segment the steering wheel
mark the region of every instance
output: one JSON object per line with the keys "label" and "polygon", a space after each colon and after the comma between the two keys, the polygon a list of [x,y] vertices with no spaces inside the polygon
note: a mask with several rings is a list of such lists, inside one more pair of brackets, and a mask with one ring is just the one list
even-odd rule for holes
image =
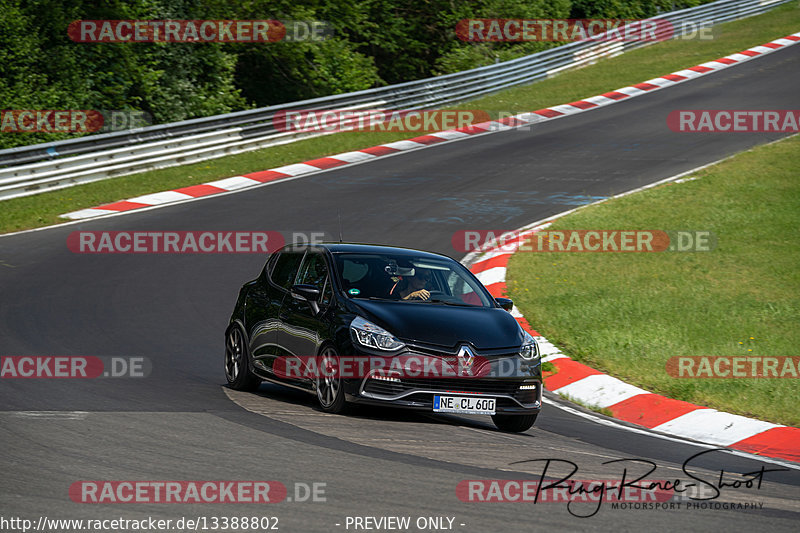
{"label": "steering wheel", "polygon": [[429,290],[429,298],[425,301],[429,301],[434,299],[445,300],[452,300],[451,296],[442,291],[436,290]]}

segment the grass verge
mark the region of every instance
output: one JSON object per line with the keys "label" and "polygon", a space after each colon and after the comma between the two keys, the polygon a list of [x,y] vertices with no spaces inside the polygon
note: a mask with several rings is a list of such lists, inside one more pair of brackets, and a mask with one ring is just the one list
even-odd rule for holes
{"label": "grass verge", "polygon": [[671,356],[797,356],[800,338],[800,248],[796,243],[800,221],[800,135],[779,142],[760,147],[693,174],[696,180],[662,186],[585,208],[558,221],[550,229],[684,229],[713,231],[717,238],[717,248],[709,252],[681,253],[515,253],[508,269],[508,291],[530,324],[572,358],[652,392],[733,413],[794,426],[800,425],[797,399],[800,395],[800,379],[729,379],[671,378],[664,367]]}
{"label": "grass verge", "polygon": [[[535,84],[514,88],[460,105],[456,108],[484,109],[492,114],[525,112],[578,100],[649,79],[767,42],[800,30],[800,7],[790,2],[762,15],[722,25],[714,40],[670,41],[642,48]],[[411,133],[351,133],[334,134],[190,165],[151,171],[2,202],[0,212],[0,233],[44,226],[64,222],[57,215],[144,194],[168,190],[367,147],[412,137]]]}

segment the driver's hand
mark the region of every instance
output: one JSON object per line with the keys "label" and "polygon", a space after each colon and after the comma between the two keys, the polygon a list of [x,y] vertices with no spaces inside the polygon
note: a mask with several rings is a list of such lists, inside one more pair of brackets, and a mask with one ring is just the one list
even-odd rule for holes
{"label": "driver's hand", "polygon": [[426,300],[430,297],[430,293],[428,290],[422,289],[421,290],[415,291],[409,294],[406,299],[417,299]]}

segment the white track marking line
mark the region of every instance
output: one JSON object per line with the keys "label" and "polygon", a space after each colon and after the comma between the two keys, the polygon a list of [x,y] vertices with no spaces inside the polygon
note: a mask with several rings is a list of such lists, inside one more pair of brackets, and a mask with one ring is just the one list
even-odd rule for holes
{"label": "white track marking line", "polygon": [[560,395],[567,395],[572,398],[600,408],[605,408],[641,394],[650,394],[650,392],[626,383],[614,377],[604,374],[594,374],[578,380],[552,391]]}
{"label": "white track marking line", "polygon": [[408,140],[401,140],[403,141],[398,141],[381,145],[380,146],[391,148],[402,151],[422,147],[427,145]]}
{"label": "white track marking line", "polygon": [[222,189],[229,192],[239,189],[251,187],[260,184],[258,181],[241,176],[235,176],[233,177],[227,178],[206,183],[208,185]]}
{"label": "white track marking line", "polygon": [[128,199],[127,201],[151,205],[156,205],[180,201],[193,198],[192,196],[175,191],[170,190],[157,193],[149,194]]}
{"label": "white track marking line", "polygon": [[724,446],[728,446],[773,428],[784,427],[771,423],[706,408],[707,409],[698,409],[681,415],[653,428],[653,430],[669,433]]}
{"label": "white track marking line", "polygon": [[365,152],[357,151],[348,152],[332,155],[326,157],[333,159],[344,161],[351,163],[363,161],[375,158],[377,156]]}
{"label": "white track marking line", "polygon": [[303,163],[295,163],[297,164],[292,164],[270,169],[269,170],[276,172],[287,174],[291,176],[297,176],[311,172],[315,172],[321,169],[311,165]]}

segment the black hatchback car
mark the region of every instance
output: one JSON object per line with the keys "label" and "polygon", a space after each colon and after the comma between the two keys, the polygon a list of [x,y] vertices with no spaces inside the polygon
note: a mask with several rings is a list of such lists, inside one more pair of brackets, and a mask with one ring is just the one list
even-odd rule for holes
{"label": "black hatchback car", "polygon": [[348,403],[364,403],[409,408],[441,413],[488,414],[500,430],[520,432],[532,427],[541,408],[542,394],[541,360],[536,340],[511,317],[511,299],[493,297],[473,274],[457,261],[442,255],[409,249],[372,245],[334,243],[285,247],[271,255],[259,276],[242,287],[225,335],[225,374],[231,388],[252,391],[264,380],[300,389],[316,395],[324,412],[340,413]]}

